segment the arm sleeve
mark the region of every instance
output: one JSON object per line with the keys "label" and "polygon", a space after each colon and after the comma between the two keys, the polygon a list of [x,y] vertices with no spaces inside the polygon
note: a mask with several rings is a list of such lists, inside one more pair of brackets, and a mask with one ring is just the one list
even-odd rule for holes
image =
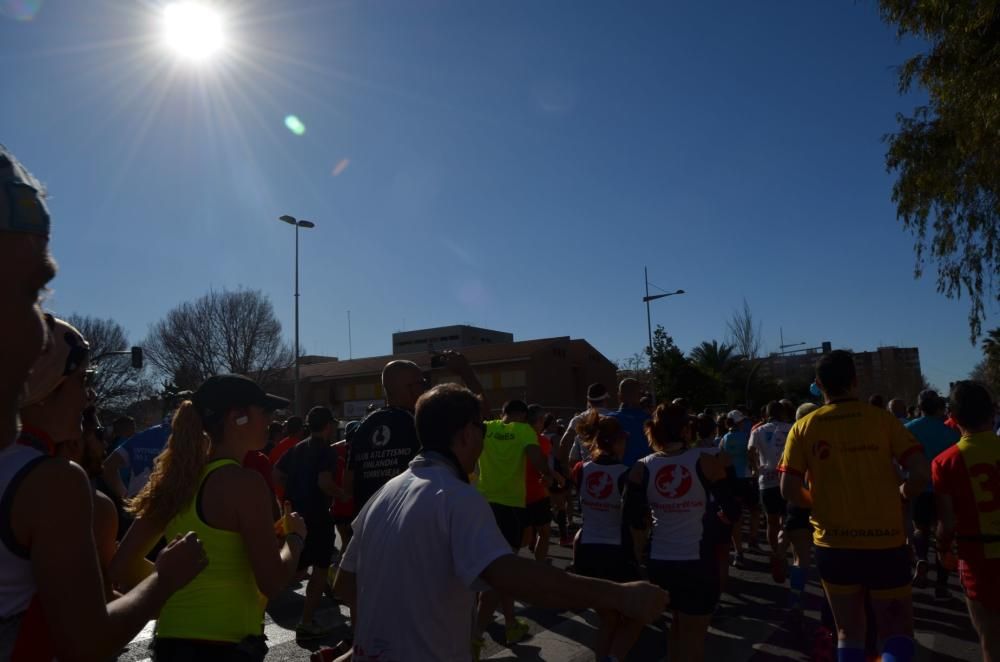
{"label": "arm sleeve", "polygon": [[803,427],[796,423],[788,433],[782,456],[778,468],[778,472],[785,472],[804,477],[808,469],[808,464],[806,452],[806,444],[803,433]]}
{"label": "arm sleeve", "polygon": [[452,559],[455,574],[466,588],[474,590],[481,574],[495,559],[511,554],[511,548],[500,532],[493,515],[484,498],[478,494],[460,495],[450,503],[449,539]]}
{"label": "arm sleeve", "polygon": [[[630,476],[627,480],[623,496],[623,516],[632,528],[642,530],[646,529],[646,516],[649,510],[646,493],[649,479],[648,470],[644,465],[638,465],[640,469],[633,468],[629,472]],[[632,479],[631,474],[637,471],[641,471],[641,480],[637,483]]]}

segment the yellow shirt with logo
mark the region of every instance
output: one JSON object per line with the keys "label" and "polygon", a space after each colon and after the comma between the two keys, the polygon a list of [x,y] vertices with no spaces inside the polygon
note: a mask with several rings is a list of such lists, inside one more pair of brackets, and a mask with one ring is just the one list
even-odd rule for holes
{"label": "yellow shirt with logo", "polygon": [[820,547],[848,549],[891,549],[905,544],[902,500],[898,490],[900,480],[894,460],[903,466],[912,452],[923,452],[919,442],[890,412],[856,400],[847,400],[824,406],[795,423],[787,437],[779,471],[802,476],[808,475],[813,503],[811,521],[814,527],[814,543]]}

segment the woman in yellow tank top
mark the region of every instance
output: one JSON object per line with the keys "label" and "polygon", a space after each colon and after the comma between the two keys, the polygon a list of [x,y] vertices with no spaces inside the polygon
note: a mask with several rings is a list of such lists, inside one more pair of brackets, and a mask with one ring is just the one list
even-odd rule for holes
{"label": "woman in yellow tank top", "polygon": [[126,589],[143,578],[153,567],[145,558],[162,536],[169,540],[192,529],[202,539],[209,566],[193,581],[167,601],[156,623],[153,657],[159,662],[178,660],[262,660],[268,650],[263,635],[263,614],[267,600],[285,589],[293,577],[306,533],[305,522],[285,505],[285,517],[281,520],[283,541],[276,538],[271,512],[274,498],[260,474],[241,465],[246,452],[263,447],[272,411],[289,405],[287,400],[265,393],[254,381],[239,375],[222,375],[209,378],[176,412],[166,448],[157,459],[149,482],[128,506],[137,517],[112,561],[110,575],[115,584]]}

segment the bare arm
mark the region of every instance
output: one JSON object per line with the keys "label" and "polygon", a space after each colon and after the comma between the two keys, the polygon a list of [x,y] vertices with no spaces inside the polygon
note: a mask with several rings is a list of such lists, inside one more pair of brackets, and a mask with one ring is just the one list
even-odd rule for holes
{"label": "bare arm", "polygon": [[162,536],[165,526],[143,517],[135,519],[122,540],[109,566],[109,572],[111,583],[123,591],[129,590],[140,583],[154,572],[156,566],[145,558]]}
{"label": "bare arm", "polygon": [[535,470],[549,482],[555,481],[561,488],[565,483],[564,478],[550,469],[542,452],[539,446],[536,445],[526,446],[525,452],[527,460]]}
{"label": "bare arm", "polygon": [[796,474],[787,472],[782,472],[780,480],[780,491],[783,498],[793,505],[799,508],[807,509],[812,507],[812,499],[810,491],[805,489],[802,477]]}
{"label": "bare arm", "polygon": [[47,461],[29,475],[18,492],[17,501],[28,496],[26,510],[31,511],[30,544],[33,571],[48,628],[58,657],[65,660],[110,658],[117,654],[159,610],[171,594],[189,581],[203,566],[200,562],[195,571],[193,552],[202,555],[201,545],[193,535],[163,551],[163,571],[152,574],[126,595],[106,605],[100,569],[92,529],[92,509],[89,483],[81,468],[59,461]]}
{"label": "bare arm", "polygon": [[115,451],[106,458],[102,466],[102,476],[106,484],[118,499],[122,500],[126,498],[127,493],[127,489],[121,478],[120,470],[124,468],[126,463],[120,452]]}
{"label": "bare arm", "polygon": [[490,406],[484,390],[477,376],[465,356],[459,352],[452,350],[446,350],[440,354],[444,360],[447,367],[458,376],[473,393],[480,397],[481,405],[481,415],[484,420],[490,417]]}
{"label": "bare arm", "polygon": [[569,458],[572,447],[576,437],[576,433],[572,426],[569,426],[564,433],[558,445],[558,453],[557,457],[562,467],[569,467]]}
{"label": "bare arm", "polygon": [[904,467],[907,472],[907,478],[900,487],[900,492],[903,497],[907,499],[913,499],[923,491],[930,481],[930,464],[923,452],[914,452],[904,459]]}
{"label": "bare arm", "polygon": [[269,503],[272,497],[262,477],[254,472],[246,472],[234,480],[236,488],[234,498],[237,508],[238,529],[243,539],[259,591],[271,599],[285,589],[294,575],[306,532],[304,521],[296,514],[292,514],[289,502],[285,502],[283,519],[298,536],[288,535],[282,545],[275,539],[275,524],[271,519]]}
{"label": "bare arm", "polygon": [[667,593],[652,585],[644,582],[625,584],[576,576],[544,564],[511,554],[496,558],[483,572],[481,577],[494,588],[531,604],[545,608],[564,609],[592,608],[614,610],[638,621],[649,622],[660,616],[667,603]]}
{"label": "bare arm", "polygon": [[94,492],[94,515],[93,528],[98,556],[103,580],[106,600],[110,601],[115,598],[109,572],[110,565],[117,549],[116,537],[118,525],[118,517],[115,505],[107,496],[99,492]]}

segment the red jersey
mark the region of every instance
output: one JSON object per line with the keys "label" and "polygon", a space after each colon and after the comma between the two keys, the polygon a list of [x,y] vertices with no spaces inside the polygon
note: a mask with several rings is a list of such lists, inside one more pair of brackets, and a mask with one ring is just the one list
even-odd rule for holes
{"label": "red jersey", "polygon": [[[272,467],[276,466],[283,455],[289,450],[299,443],[301,439],[295,435],[291,435],[283,439],[273,448],[268,458]],[[284,500],[285,491],[283,487],[274,484],[273,488],[275,493],[279,499]]]}
{"label": "red jersey", "polygon": [[[344,479],[344,474],[347,463],[348,446],[346,441],[342,440],[334,444],[333,447],[337,454],[337,465],[334,477],[335,484],[339,487],[343,489]],[[332,517],[339,519],[353,518],[355,514],[355,505],[352,497],[346,501],[340,501],[334,498],[330,511]]]}
{"label": "red jersey", "polygon": [[[539,473],[529,462],[525,462],[525,475],[526,479],[525,500],[525,504],[530,504],[536,502],[549,496],[548,489],[543,477]],[[537,434],[539,447],[544,458],[547,464],[551,453],[551,440],[546,436],[542,434]]]}
{"label": "red jersey", "polygon": [[932,475],[935,493],[950,497],[955,516],[956,534],[962,581],[970,598],[995,606],[1000,604],[1000,440],[995,433],[988,431],[962,437],[957,444],[941,453],[932,463]]}

